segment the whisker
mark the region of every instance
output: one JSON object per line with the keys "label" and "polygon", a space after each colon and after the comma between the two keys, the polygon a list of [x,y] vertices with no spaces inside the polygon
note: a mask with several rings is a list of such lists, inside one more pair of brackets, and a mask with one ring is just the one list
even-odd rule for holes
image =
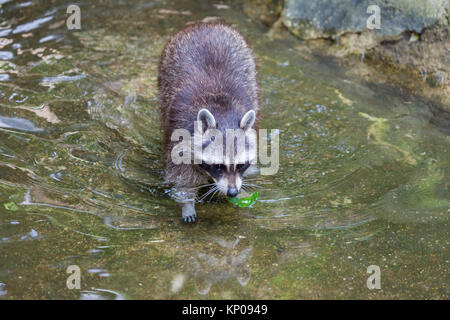
{"label": "whisker", "polygon": [[249,193],[254,191],[256,188],[252,186],[242,186],[241,188],[247,192],[249,192]]}
{"label": "whisker", "polygon": [[242,185],[251,189],[260,189],[263,187],[256,185]]}
{"label": "whisker", "polygon": [[194,190],[199,189],[205,187],[214,185],[216,183],[212,183],[208,184],[202,185],[192,188]]}
{"label": "whisker", "polygon": [[209,201],[207,202],[211,202],[216,194],[218,193],[216,192],[220,192],[219,191],[218,187],[212,194],[212,195]]}
{"label": "whisker", "polygon": [[219,189],[218,191],[214,196],[218,195],[217,196],[217,198],[224,196],[223,195],[220,191]]}
{"label": "whisker", "polygon": [[198,201],[202,201],[204,199],[210,194],[214,191],[217,190],[217,186],[215,186],[209,190],[203,195],[198,199]]}
{"label": "whisker", "polygon": [[[197,201],[201,201],[203,197],[205,194],[198,196]],[[206,191],[209,192],[209,191],[210,190]]]}
{"label": "whisker", "polygon": [[246,179],[243,181],[253,183],[258,183],[262,181],[258,180],[254,180]]}
{"label": "whisker", "polygon": [[213,191],[210,190],[209,189],[206,193],[201,196],[198,200],[200,202],[208,195]]}
{"label": "whisker", "polygon": [[245,181],[241,184],[249,185],[253,185],[251,186],[258,185],[253,183],[248,183]]}

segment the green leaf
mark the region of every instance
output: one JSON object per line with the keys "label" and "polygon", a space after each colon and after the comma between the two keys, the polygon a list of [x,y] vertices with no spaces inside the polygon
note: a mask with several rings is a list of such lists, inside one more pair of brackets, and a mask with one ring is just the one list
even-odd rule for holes
{"label": "green leaf", "polygon": [[229,198],[228,201],[234,205],[242,208],[243,207],[249,207],[253,206],[256,202],[258,198],[258,192],[254,192],[251,196],[243,198],[239,198],[235,197],[233,198]]}
{"label": "green leaf", "polygon": [[20,208],[13,202],[8,202],[10,203],[5,203],[4,206],[6,210],[12,211],[16,211]]}

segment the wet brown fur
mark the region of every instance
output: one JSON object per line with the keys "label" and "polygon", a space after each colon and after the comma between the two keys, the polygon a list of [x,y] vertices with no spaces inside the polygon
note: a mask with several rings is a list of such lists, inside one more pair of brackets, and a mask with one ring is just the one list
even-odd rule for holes
{"label": "wet brown fur", "polygon": [[206,182],[207,178],[203,171],[193,164],[174,165],[171,161],[170,156],[172,148],[177,142],[170,142],[172,131],[178,128],[188,129],[193,135],[194,129],[194,122],[200,109],[207,108],[215,117],[219,130],[239,128],[239,122],[245,113],[250,110],[254,109],[258,118],[253,129],[257,129],[259,116],[260,94],[256,78],[256,69],[252,52],[243,38],[236,30],[224,24],[212,24],[198,23],[187,27],[171,37],[163,50],[159,65],[158,83],[160,104],[161,120],[166,165],[166,178],[169,182],[182,187],[192,187]]}

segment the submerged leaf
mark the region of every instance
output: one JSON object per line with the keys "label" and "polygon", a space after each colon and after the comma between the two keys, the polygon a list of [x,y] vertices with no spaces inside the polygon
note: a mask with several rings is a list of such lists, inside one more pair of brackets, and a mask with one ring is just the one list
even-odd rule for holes
{"label": "submerged leaf", "polygon": [[15,211],[17,211],[19,209],[17,205],[13,202],[8,202],[10,203],[5,203],[4,206],[6,210]]}
{"label": "submerged leaf", "polygon": [[229,198],[228,201],[234,205],[240,207],[249,207],[253,206],[256,202],[258,198],[258,192],[254,192],[251,196],[242,198],[233,197],[235,198]]}

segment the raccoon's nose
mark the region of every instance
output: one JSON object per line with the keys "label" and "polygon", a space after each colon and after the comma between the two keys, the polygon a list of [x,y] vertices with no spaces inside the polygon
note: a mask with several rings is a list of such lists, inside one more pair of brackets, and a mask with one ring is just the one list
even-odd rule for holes
{"label": "raccoon's nose", "polygon": [[238,193],[238,192],[237,188],[233,187],[229,187],[227,192],[227,196],[231,197],[235,197]]}

